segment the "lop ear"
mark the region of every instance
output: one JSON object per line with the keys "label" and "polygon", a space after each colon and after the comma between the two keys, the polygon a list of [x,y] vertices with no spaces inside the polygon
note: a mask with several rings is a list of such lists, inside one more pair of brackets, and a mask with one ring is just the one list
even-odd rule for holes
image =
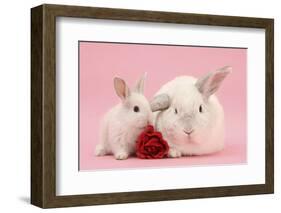
{"label": "lop ear", "polygon": [[121,99],[121,100],[125,100],[130,94],[130,90],[126,83],[123,79],[116,77],[114,79],[114,86],[116,93]]}
{"label": "lop ear", "polygon": [[151,108],[152,112],[158,111],[160,110],[164,110],[168,108],[169,108],[170,104],[170,99],[168,95],[166,94],[160,94],[153,98],[153,99],[150,103]]}
{"label": "lop ear", "polygon": [[135,87],[134,90],[136,92],[143,94],[144,92],[144,87],[147,74],[146,71],[137,82]]}
{"label": "lop ear", "polygon": [[204,98],[208,99],[209,97],[217,91],[220,86],[222,82],[229,73],[231,73],[233,67],[227,66],[224,67],[219,69],[213,72],[211,72],[204,76],[198,79],[195,85],[202,94]]}

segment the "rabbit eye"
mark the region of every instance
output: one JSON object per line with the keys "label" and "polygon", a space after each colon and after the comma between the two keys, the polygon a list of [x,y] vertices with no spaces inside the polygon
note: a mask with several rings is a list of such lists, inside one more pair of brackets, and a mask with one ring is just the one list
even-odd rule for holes
{"label": "rabbit eye", "polygon": [[134,110],[133,108],[134,112],[139,112],[140,111],[138,106],[134,106]]}
{"label": "rabbit eye", "polygon": [[178,112],[177,108],[175,108],[175,114],[179,113]]}
{"label": "rabbit eye", "polygon": [[203,112],[202,105],[200,105],[199,108],[199,112],[202,113]]}

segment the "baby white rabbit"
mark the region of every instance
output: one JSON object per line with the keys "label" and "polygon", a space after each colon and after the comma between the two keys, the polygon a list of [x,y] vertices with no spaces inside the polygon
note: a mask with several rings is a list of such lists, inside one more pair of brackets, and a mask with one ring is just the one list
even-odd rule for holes
{"label": "baby white rabbit", "polygon": [[154,114],[154,121],[156,129],[162,132],[163,136],[167,141],[170,147],[169,154],[168,152],[169,157],[179,157],[183,155],[200,155],[213,153],[223,149],[224,145],[224,112],[222,107],[217,98],[214,94],[217,90],[227,75],[231,72],[232,68],[227,66],[208,74],[198,79],[188,76],[184,76],[178,77],[162,86],[155,96],[151,103],[151,107]]}
{"label": "baby white rabbit", "polygon": [[125,81],[120,78],[116,77],[114,79],[114,86],[116,93],[120,98],[121,102],[110,110],[104,117],[101,128],[100,143],[96,147],[95,153],[97,156],[101,156],[109,154],[113,154],[117,160],[127,159],[131,154],[135,153],[135,146],[136,140],[139,135],[144,129],[148,124],[152,124],[153,120],[153,115],[148,101],[143,94],[144,92],[144,84],[146,75],[145,73],[137,83],[134,89],[131,91],[125,82]]}

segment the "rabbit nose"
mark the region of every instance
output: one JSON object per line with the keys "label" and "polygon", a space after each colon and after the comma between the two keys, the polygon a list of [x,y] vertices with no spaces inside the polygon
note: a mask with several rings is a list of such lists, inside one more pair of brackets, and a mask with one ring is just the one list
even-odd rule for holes
{"label": "rabbit nose", "polygon": [[188,135],[189,135],[195,130],[187,130],[189,131],[184,130],[184,133]]}
{"label": "rabbit nose", "polygon": [[183,125],[183,131],[187,134],[191,134],[193,131],[193,125],[191,124],[191,120],[187,120],[189,121],[185,121]]}

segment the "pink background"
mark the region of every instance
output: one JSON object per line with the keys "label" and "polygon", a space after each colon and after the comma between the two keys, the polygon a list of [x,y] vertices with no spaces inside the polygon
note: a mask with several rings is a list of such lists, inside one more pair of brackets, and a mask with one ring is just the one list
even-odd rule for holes
{"label": "pink background", "polygon": [[[180,46],[150,45],[108,43],[80,42],[80,136],[80,170],[112,169],[129,168],[162,167],[200,165],[237,164],[246,163],[247,158],[246,153],[247,144],[246,137],[247,130],[246,111],[246,83],[247,49]],[[151,99],[160,86],[179,75],[191,75],[196,77],[226,65],[233,66],[233,72],[226,78],[218,92],[216,93],[225,111],[226,139],[225,143],[226,145],[223,151],[211,155],[201,156],[184,157],[177,159],[143,160],[131,157],[127,160],[115,160],[113,156],[95,157],[94,152],[95,146],[98,142],[99,125],[102,117],[110,108],[119,102],[119,98],[117,97],[113,88],[113,76],[119,76],[124,79],[132,87],[136,81],[144,72],[148,73],[146,82],[145,95]]]}

